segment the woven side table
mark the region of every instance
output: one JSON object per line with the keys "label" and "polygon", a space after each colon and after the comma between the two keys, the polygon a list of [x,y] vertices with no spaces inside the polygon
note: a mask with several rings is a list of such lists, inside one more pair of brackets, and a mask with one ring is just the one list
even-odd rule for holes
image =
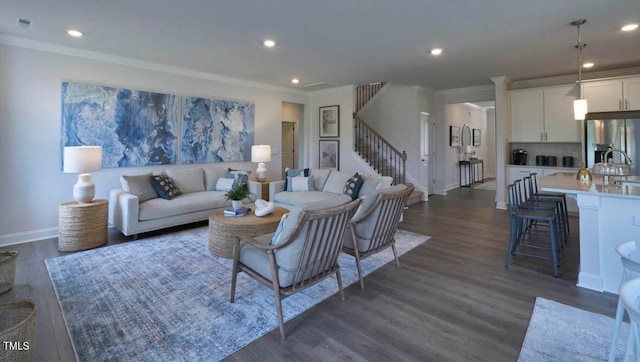
{"label": "woven side table", "polygon": [[273,213],[262,217],[255,216],[255,204],[245,205],[252,209],[248,214],[239,217],[225,216],[222,209],[214,211],[209,218],[209,250],[215,255],[226,258],[233,258],[233,247],[238,237],[233,232],[241,232],[250,236],[257,236],[266,234],[275,231],[283,214],[288,213],[287,209],[276,207]]}
{"label": "woven side table", "polygon": [[88,203],[67,202],[59,205],[59,225],[58,250],[63,251],[73,251],[84,250],[97,247],[107,243],[108,237],[107,227],[108,225],[108,201],[98,199]]}

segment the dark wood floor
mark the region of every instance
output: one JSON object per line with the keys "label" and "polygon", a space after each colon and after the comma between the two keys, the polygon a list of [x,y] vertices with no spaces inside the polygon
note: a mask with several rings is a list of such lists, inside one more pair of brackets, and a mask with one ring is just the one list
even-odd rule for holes
{"label": "dark wood floor", "polygon": [[[431,196],[428,202],[413,204],[405,213],[404,229],[432,236],[431,240],[402,256],[399,269],[391,262],[365,279],[366,290],[360,289],[357,283],[347,288],[344,303],[335,295],[286,324],[287,340],[281,341],[277,328],[226,359],[230,361],[272,360],[334,361],[343,360],[396,361],[515,361],[519,353],[536,297],[542,297],[614,317],[617,296],[576,288],[578,265],[578,218],[571,219],[572,234],[569,244],[562,252],[559,279],[552,277],[550,261],[516,256],[508,270],[504,266],[509,230],[507,212],[494,209],[494,192],[470,189],[454,189],[446,196]],[[57,301],[43,260],[66,254],[56,251],[57,239],[51,239],[8,247],[19,252],[15,290],[28,283],[34,288],[34,300],[37,305],[36,361],[72,361],[74,356]],[[114,230],[110,230],[110,245],[130,241]],[[0,295],[0,303],[12,299],[11,292]]]}

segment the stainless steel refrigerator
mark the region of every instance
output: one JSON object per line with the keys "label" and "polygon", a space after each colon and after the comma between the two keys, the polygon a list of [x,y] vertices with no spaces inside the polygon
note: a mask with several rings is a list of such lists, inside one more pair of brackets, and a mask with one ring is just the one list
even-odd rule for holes
{"label": "stainless steel refrigerator", "polygon": [[[587,168],[592,168],[595,162],[602,162],[605,154],[609,149],[621,149],[627,154],[629,159],[633,162],[630,167],[631,175],[640,176],[640,159],[637,158],[640,156],[640,111],[628,111],[626,112],[610,112],[588,113],[585,119],[585,155]],[[613,163],[625,163],[625,158],[620,152],[612,152],[608,157],[609,159],[613,158]]]}

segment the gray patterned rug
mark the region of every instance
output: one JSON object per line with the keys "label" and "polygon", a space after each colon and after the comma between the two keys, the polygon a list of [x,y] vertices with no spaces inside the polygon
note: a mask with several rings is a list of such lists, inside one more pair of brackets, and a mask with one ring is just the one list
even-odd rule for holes
{"label": "gray patterned rug", "polygon": [[[239,274],[235,303],[231,304],[229,300],[232,260],[213,256],[208,250],[208,227],[199,228],[45,260],[77,359],[81,361],[171,361],[220,360],[277,327],[273,291],[260,285],[243,273]],[[284,317],[286,322],[339,291],[334,277],[283,300]],[[428,240],[427,236],[399,230],[396,235],[398,254],[403,254]],[[358,281],[354,258],[344,254],[339,259],[344,287]],[[363,271],[367,275],[393,259],[392,250],[388,249],[363,261]]]}
{"label": "gray patterned rug", "polygon": [[[590,312],[542,298],[537,298],[519,358],[521,362],[561,361],[607,361],[614,328],[614,319],[606,316]],[[629,328],[628,323],[623,323],[620,335],[617,351],[617,360],[623,360]]]}

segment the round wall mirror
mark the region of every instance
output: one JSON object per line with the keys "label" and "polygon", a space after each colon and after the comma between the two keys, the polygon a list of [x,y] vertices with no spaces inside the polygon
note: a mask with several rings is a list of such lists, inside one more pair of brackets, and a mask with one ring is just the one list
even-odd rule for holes
{"label": "round wall mirror", "polygon": [[472,138],[471,129],[469,125],[470,124],[464,124],[461,134],[461,145],[464,146],[470,146],[472,143]]}

